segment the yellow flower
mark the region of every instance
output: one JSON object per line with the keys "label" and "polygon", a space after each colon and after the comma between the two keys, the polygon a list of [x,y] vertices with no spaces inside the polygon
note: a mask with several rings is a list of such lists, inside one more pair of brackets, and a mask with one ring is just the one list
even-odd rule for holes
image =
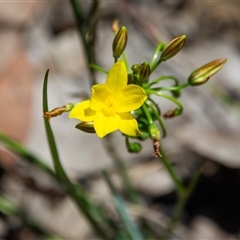
{"label": "yellow flower", "polygon": [[107,77],[105,84],[99,84],[92,86],[92,94],[91,98],[76,105],[71,111],[69,115],[70,118],[76,118],[82,121],[88,122],[92,122],[97,135],[101,138],[107,134],[117,130],[119,130],[123,133],[129,136],[137,136],[141,134],[138,128],[137,122],[130,112],[139,108],[143,104],[147,97],[145,91],[140,87],[133,84],[127,85],[127,71],[123,61],[120,60],[112,66]]}

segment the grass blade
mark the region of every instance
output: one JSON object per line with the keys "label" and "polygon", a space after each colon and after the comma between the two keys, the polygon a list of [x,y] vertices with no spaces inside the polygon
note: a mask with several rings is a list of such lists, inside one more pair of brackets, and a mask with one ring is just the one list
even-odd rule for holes
{"label": "grass blade", "polygon": [[29,227],[35,232],[43,236],[45,240],[46,239],[54,239],[59,240],[64,239],[52,234],[47,231],[41,227],[33,220],[28,217],[22,212],[20,211],[4,197],[2,193],[0,191],[0,212],[8,216],[12,216],[20,218],[25,225]]}
{"label": "grass blade", "polygon": [[[69,182],[69,180],[61,164],[57,148],[54,137],[49,121],[45,118],[44,119],[45,128],[48,142],[48,143],[52,157],[54,168],[56,174],[60,179],[65,180],[68,182]],[[43,110],[44,112],[48,111],[48,99],[47,92],[48,80],[49,70],[47,70],[44,78],[43,91]]]}
{"label": "grass blade", "polygon": [[118,193],[116,190],[116,189],[113,184],[107,171],[103,170],[103,172],[102,170],[103,176],[111,191],[114,203],[117,210],[121,219],[122,219],[123,223],[124,224],[127,231],[133,240],[144,240],[144,238],[141,233],[139,229],[132,219],[130,215],[128,213],[126,207],[122,198]]}

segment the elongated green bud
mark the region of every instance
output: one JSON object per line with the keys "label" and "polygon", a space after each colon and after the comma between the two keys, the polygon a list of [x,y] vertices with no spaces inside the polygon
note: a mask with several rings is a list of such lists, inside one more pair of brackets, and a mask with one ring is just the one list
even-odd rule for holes
{"label": "elongated green bud", "polygon": [[159,131],[158,127],[154,124],[150,124],[149,127],[148,131],[149,129],[150,138],[155,141],[159,141],[161,137],[160,131]]}
{"label": "elongated green bud", "polygon": [[205,83],[215,74],[221,69],[226,62],[228,60],[225,58],[221,58],[223,59],[217,59],[206,64],[192,72],[188,79],[188,82],[190,86],[197,86]]}
{"label": "elongated green bud", "polygon": [[132,73],[129,73],[128,76],[128,84],[134,84],[134,77]]}
{"label": "elongated green bud", "polygon": [[96,133],[93,125],[93,122],[82,122],[78,124],[74,127],[76,127],[78,129],[88,133]]}
{"label": "elongated green bud", "polygon": [[148,62],[145,62],[141,64],[139,68],[139,81],[141,82],[145,82],[148,78],[149,77],[151,72],[150,67]]}
{"label": "elongated green bud", "polygon": [[119,58],[123,52],[127,44],[128,36],[126,27],[122,26],[117,33],[114,39],[112,47],[113,55],[114,58]]}
{"label": "elongated green bud", "polygon": [[160,156],[161,158],[161,153],[159,151],[160,143],[161,135],[159,130],[155,124],[150,124],[148,129],[149,131],[150,137],[153,141],[153,147],[154,151],[153,155],[156,157]]}
{"label": "elongated green bud", "polygon": [[184,35],[177,37],[170,41],[164,49],[161,55],[160,59],[161,61],[165,61],[175,56],[182,48],[185,42],[186,38],[186,36]]}

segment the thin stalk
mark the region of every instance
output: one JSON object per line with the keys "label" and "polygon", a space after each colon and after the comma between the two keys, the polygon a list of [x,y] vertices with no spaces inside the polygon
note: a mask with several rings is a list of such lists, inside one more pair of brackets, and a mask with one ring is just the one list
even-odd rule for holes
{"label": "thin stalk", "polygon": [[123,52],[122,55],[121,55],[126,67],[128,73],[130,70],[130,68],[127,57],[126,56],[125,52]]}
{"label": "thin stalk", "polygon": [[44,161],[38,158],[33,154],[29,152],[26,148],[17,142],[6,136],[4,133],[0,132],[0,142],[2,142],[7,148],[16,153],[29,162],[33,164],[41,169],[45,172],[47,173],[54,178],[56,178],[56,176],[54,172],[48,165],[44,163]]}
{"label": "thin stalk", "polygon": [[134,203],[139,203],[139,198],[137,194],[132,185],[130,178],[128,174],[127,169],[124,163],[116,152],[116,151],[112,143],[111,135],[107,135],[104,139],[104,143],[107,150],[114,162],[116,169],[117,169],[120,176],[123,184],[125,188],[130,200]]}
{"label": "thin stalk", "polygon": [[163,97],[171,101],[176,104],[179,108],[177,108],[178,112],[178,116],[179,115],[182,113],[183,109],[183,107],[181,103],[173,97],[170,96],[166,94],[159,92],[161,91],[157,91],[150,89],[145,89],[146,94],[148,95],[153,94],[158,96]]}
{"label": "thin stalk", "polygon": [[163,87],[153,88],[150,89],[157,91],[161,91],[163,90],[165,91],[169,91],[180,90],[189,86],[189,83],[187,82],[183,84],[178,86]]}
{"label": "thin stalk", "polygon": [[18,209],[12,204],[10,203],[8,199],[5,198],[1,192],[0,193],[0,212],[8,216],[13,216],[18,218],[21,219],[24,224],[30,228],[35,232],[38,234],[43,235],[41,236],[45,238],[43,239],[56,239],[60,240],[64,238],[62,238],[49,232],[43,228],[39,226],[39,224],[29,217],[23,212]]}
{"label": "thin stalk", "polygon": [[152,110],[154,115],[157,119],[161,128],[163,133],[163,137],[165,137],[167,134],[166,128],[164,123],[159,113],[159,111],[155,109],[155,106],[158,110],[158,107],[157,105],[153,106],[153,104],[148,104],[148,105],[151,109]]}
{"label": "thin stalk", "polygon": [[[45,129],[46,131],[48,143],[52,157],[54,169],[57,176],[61,179],[67,182],[69,182],[69,180],[63,168],[59,157],[58,152],[55,141],[53,133],[51,129],[50,124],[47,118],[44,118]],[[49,70],[47,70],[45,75],[44,80],[42,95],[42,100],[43,110],[44,112],[48,112],[48,99],[47,94],[48,78]]]}
{"label": "thin stalk", "polygon": [[2,142],[9,149],[14,152],[18,154],[30,163],[33,164],[38,167],[42,170],[47,173],[51,176],[67,191],[69,195],[76,204],[82,211],[98,234],[103,236],[103,239],[109,239],[104,235],[106,234],[102,234],[99,232],[105,232],[101,229],[97,230],[94,228],[99,228],[98,225],[99,225],[93,217],[93,216],[89,215],[89,213],[95,211],[104,221],[109,223],[110,226],[110,220],[102,210],[102,209],[92,203],[87,197],[79,185],[76,185],[72,183],[63,181],[63,179],[56,175],[52,169],[44,163],[44,161],[39,159],[36,157],[25,148],[21,145],[0,132],[0,142]]}
{"label": "thin stalk", "polygon": [[151,68],[151,73],[155,71],[154,70],[162,63],[162,60],[158,60]]}
{"label": "thin stalk", "polygon": [[173,167],[169,161],[165,153],[165,152],[162,147],[160,147],[160,151],[162,155],[162,157],[158,159],[164,164],[164,165],[166,169],[171,177],[173,181],[177,191],[179,197],[183,196],[184,192],[185,194],[186,189],[184,185],[178,176]]}
{"label": "thin stalk", "polygon": [[[96,218],[96,213],[98,213],[98,216],[101,216],[102,212],[100,213],[98,208],[90,202],[83,190],[79,187],[71,182],[68,177],[61,163],[55,141],[53,133],[49,122],[45,117],[44,119],[45,127],[50,150],[52,157],[53,163],[57,178],[59,179],[66,189],[70,197],[74,200],[81,210],[85,215],[93,227],[96,232],[104,239],[109,239],[104,231],[100,226],[100,222]],[[48,111],[48,98],[47,94],[48,78],[48,71],[47,71],[44,78],[43,91],[43,109],[45,112]],[[95,210],[95,214],[92,214],[93,210]],[[101,219],[104,220],[106,219]]]}
{"label": "thin stalk", "polygon": [[157,66],[155,63],[159,56],[159,53],[162,52],[166,45],[165,43],[159,43],[155,50],[155,51],[152,58],[150,62],[150,68],[152,73],[153,71]]}
{"label": "thin stalk", "polygon": [[83,13],[83,12],[80,1],[76,0],[70,0],[74,14],[77,23],[78,29],[78,31],[82,40],[85,53],[88,63],[90,73],[91,73],[92,80],[91,85],[94,85],[96,82],[93,69],[90,66],[91,63],[93,63],[94,57],[93,49],[89,43],[86,38],[87,30],[86,26],[84,25],[88,22],[87,21]]}
{"label": "thin stalk", "polygon": [[153,121],[148,109],[145,103],[141,106],[141,107],[145,114],[147,118],[149,125],[154,123],[153,122]]}
{"label": "thin stalk", "polygon": [[200,169],[197,169],[195,173],[193,175],[188,186],[183,194],[178,196],[178,199],[173,211],[172,217],[170,222],[168,226],[163,233],[161,239],[165,240],[170,238],[170,235],[176,224],[180,219],[182,215],[184,209],[187,202],[194,190],[201,175]]}
{"label": "thin stalk", "polygon": [[[79,191],[78,186],[79,185],[75,185],[71,184],[73,185],[67,185],[67,190],[70,196],[75,202],[75,203],[86,217],[92,226],[94,230],[102,239],[106,240],[110,240],[112,239],[108,237],[106,231],[104,231],[100,225],[102,224],[102,222],[99,218],[99,220],[96,219],[96,214],[100,215],[99,214],[99,210],[91,203],[89,201],[85,195],[83,195],[83,193]],[[107,219],[103,219],[101,220],[105,220]]]}
{"label": "thin stalk", "polygon": [[91,63],[90,65],[91,69],[93,69],[103,73],[108,74],[108,71],[95,64]]}
{"label": "thin stalk", "polygon": [[107,171],[104,170],[103,172],[102,170],[103,176],[111,191],[114,204],[119,215],[128,233],[132,240],[144,240],[144,239],[137,225],[136,225],[127,211],[125,204],[122,198],[117,191]]}
{"label": "thin stalk", "polygon": [[176,87],[179,83],[179,81],[175,76],[169,75],[164,75],[166,76],[162,76],[150,82],[146,85],[146,88],[150,88],[150,86],[151,86],[158,83],[162,81],[169,80],[173,80],[175,84]]}

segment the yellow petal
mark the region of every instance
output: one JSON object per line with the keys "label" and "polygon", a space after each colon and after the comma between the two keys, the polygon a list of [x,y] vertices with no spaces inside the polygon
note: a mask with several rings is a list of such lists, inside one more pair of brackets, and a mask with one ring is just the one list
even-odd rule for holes
{"label": "yellow petal", "polygon": [[92,95],[90,101],[90,107],[95,111],[100,111],[101,109],[106,107],[106,103],[113,100],[113,95],[110,88],[105,84],[99,84],[97,85],[92,86]]}
{"label": "yellow petal", "polygon": [[127,72],[126,67],[124,61],[120,60],[118,62],[113,65],[109,72],[107,78],[106,83],[112,90],[114,95],[118,90],[127,85]]}
{"label": "yellow petal", "polygon": [[130,112],[130,111],[138,109],[144,102],[147,98],[147,96],[144,90],[140,87],[136,85],[132,84],[125,86],[122,90],[117,93],[115,100],[115,111],[119,113]]}
{"label": "yellow petal", "polygon": [[97,134],[100,138],[104,137],[106,134],[110,133],[119,129],[120,122],[120,118],[118,114],[116,114],[112,116],[106,116],[101,112],[97,112],[94,119],[94,127]]}
{"label": "yellow petal", "polygon": [[96,112],[91,109],[90,106],[90,101],[88,100],[81,102],[74,107],[70,112],[69,114],[69,118],[76,118],[83,121],[90,122],[88,121],[93,121],[94,117],[96,113]]}
{"label": "yellow petal", "polygon": [[141,135],[141,133],[138,128],[138,124],[136,120],[130,113],[120,113],[119,115],[121,119],[121,121],[119,129],[121,132],[129,136],[135,137]]}

